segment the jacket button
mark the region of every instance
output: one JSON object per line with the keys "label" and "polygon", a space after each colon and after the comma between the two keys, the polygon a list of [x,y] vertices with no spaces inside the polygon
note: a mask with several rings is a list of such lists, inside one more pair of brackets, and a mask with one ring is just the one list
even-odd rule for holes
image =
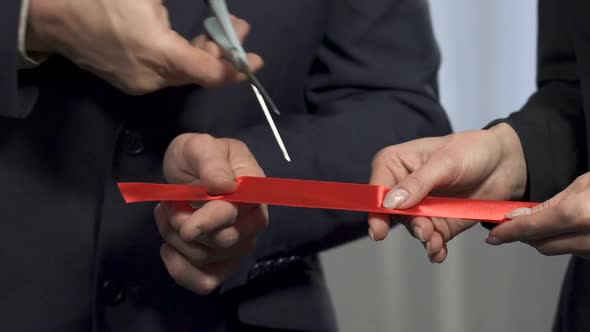
{"label": "jacket button", "polygon": [[120,304],[125,300],[126,296],[126,292],[124,287],[119,283],[115,281],[111,280],[106,280],[102,286],[102,294],[103,302],[108,305],[114,306]]}
{"label": "jacket button", "polygon": [[124,130],[121,142],[123,151],[129,155],[135,156],[141,154],[144,150],[145,146],[144,145],[144,138],[142,134],[136,131],[127,129],[129,130]]}

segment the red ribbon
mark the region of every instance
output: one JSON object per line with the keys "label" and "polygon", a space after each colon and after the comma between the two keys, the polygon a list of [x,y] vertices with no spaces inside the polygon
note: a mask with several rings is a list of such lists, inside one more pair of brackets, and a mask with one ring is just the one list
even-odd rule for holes
{"label": "red ribbon", "polygon": [[381,207],[384,197],[390,189],[386,187],[360,184],[274,178],[246,177],[238,177],[237,182],[237,190],[231,194],[216,196],[212,196],[207,193],[204,187],[193,185],[186,185],[143,183],[127,183],[123,182],[118,184],[120,190],[127,203],[151,201],[200,201],[221,200],[238,203],[254,203],[297,207],[331,209],[370,212],[416,216],[453,218],[486,221],[499,223],[508,220],[504,217],[508,212],[521,207],[532,207],[538,203],[448,198],[442,197],[427,197],[415,207],[403,210],[392,210]]}

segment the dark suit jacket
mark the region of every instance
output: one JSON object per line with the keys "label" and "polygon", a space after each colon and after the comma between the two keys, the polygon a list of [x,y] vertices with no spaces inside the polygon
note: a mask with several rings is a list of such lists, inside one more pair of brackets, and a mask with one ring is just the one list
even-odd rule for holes
{"label": "dark suit jacket", "polygon": [[[158,249],[162,242],[152,219],[153,204],[124,205],[115,185],[116,181],[162,181],[161,164],[163,152],[172,138],[182,132],[202,132],[241,139],[248,144],[268,176],[360,182],[367,182],[372,156],[382,147],[422,136],[443,134],[451,130],[436,97],[436,75],[440,60],[431,29],[425,0],[356,0],[229,1],[232,12],[250,21],[253,30],[244,47],[263,56],[266,66],[258,75],[283,113],[276,120],[294,162],[284,163],[252,92],[246,84],[205,91],[195,86],[165,90],[143,97],[129,97],[57,56],[35,69],[17,71],[16,30],[19,0],[6,0],[0,6],[0,206],[2,225],[0,236],[0,323],[5,331],[67,331],[96,329],[118,331],[224,331],[240,324],[300,330],[328,331],[335,329],[326,289],[314,253],[365,235],[367,227],[364,214],[331,211],[270,207],[271,222],[253,255],[244,261],[242,269],[215,294],[200,297],[173,284],[160,261]],[[202,21],[208,15],[201,1],[166,0],[174,28],[188,38],[202,32]]]}
{"label": "dark suit jacket", "polygon": [[[511,115],[506,121],[516,130],[522,143],[527,162],[528,172],[528,198],[539,202],[547,199],[564,189],[578,176],[588,171],[590,114],[590,22],[587,17],[590,13],[590,2],[582,0],[547,1],[539,1],[538,90],[520,111]],[[571,261],[563,286],[557,317],[554,328],[555,331],[590,331],[590,264],[585,260],[575,257]]]}

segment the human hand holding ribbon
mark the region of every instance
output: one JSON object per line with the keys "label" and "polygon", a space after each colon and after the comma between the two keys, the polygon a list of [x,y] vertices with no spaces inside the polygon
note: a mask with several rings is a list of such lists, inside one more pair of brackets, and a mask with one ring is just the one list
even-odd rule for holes
{"label": "human hand holding ribbon", "polygon": [[231,194],[214,196],[208,194],[204,187],[196,185],[188,185],[124,182],[118,184],[124,199],[128,203],[152,201],[174,201],[187,202],[188,207],[190,202],[219,200],[237,203],[254,203],[305,208],[315,208],[357,211],[403,215],[448,218],[467,219],[500,223],[508,220],[505,216],[509,212],[517,208],[534,206],[538,203],[507,201],[467,199],[428,196],[417,205],[411,208],[402,210],[393,210],[382,207],[383,199],[390,189],[383,186],[360,184],[278,178],[249,177],[245,176],[236,178],[237,190]]}

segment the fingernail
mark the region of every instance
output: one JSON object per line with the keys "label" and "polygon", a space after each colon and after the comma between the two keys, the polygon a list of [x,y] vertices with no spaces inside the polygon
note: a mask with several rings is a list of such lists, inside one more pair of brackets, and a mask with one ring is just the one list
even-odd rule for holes
{"label": "fingernail", "polygon": [[532,211],[532,209],[527,207],[522,207],[524,208],[519,208],[514,210],[510,212],[505,215],[506,218],[511,219],[516,217],[530,214]]}
{"label": "fingernail", "polygon": [[382,206],[389,209],[395,209],[409,198],[409,193],[407,190],[403,189],[398,189],[394,191],[390,191],[385,197]]}
{"label": "fingernail", "polygon": [[499,239],[499,238],[492,236],[490,236],[485,240],[488,244],[496,246],[503,244],[502,240]]}
{"label": "fingernail", "polygon": [[374,234],[371,228],[370,227],[368,231],[370,238],[374,241],[376,241],[375,238]]}
{"label": "fingernail", "polygon": [[426,250],[430,257],[431,254],[432,255],[431,249],[431,245],[430,241],[428,241],[425,246]]}
{"label": "fingernail", "polygon": [[428,259],[431,264],[435,264],[435,262],[431,259],[433,258],[433,254],[428,253],[430,254],[428,254]]}
{"label": "fingernail", "polygon": [[420,227],[416,226],[413,227],[414,236],[422,242],[424,242],[424,239],[422,231]]}

